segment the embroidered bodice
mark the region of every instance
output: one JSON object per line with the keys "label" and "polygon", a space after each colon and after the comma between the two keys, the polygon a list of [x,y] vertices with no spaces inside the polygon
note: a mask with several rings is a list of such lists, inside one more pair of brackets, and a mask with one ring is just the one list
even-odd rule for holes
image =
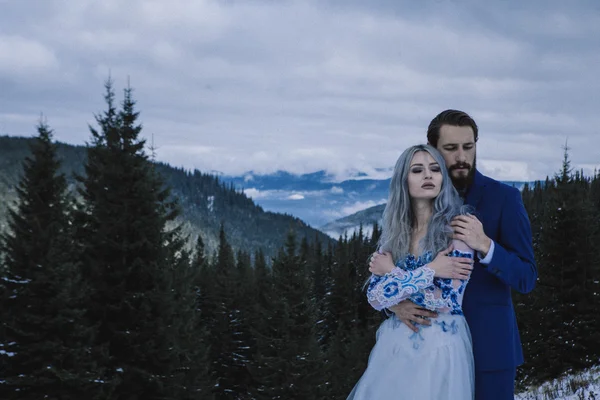
{"label": "embroidered bodice", "polygon": [[[442,313],[457,315],[462,315],[462,301],[468,280],[446,279],[434,277],[434,271],[426,266],[433,260],[432,252],[427,252],[418,257],[409,255],[396,263],[396,267],[389,273],[382,276],[372,275],[367,291],[367,297],[370,304],[377,310],[381,310],[397,304],[404,300],[409,299],[419,306]],[[448,256],[455,257],[473,258],[473,253],[455,249]]]}

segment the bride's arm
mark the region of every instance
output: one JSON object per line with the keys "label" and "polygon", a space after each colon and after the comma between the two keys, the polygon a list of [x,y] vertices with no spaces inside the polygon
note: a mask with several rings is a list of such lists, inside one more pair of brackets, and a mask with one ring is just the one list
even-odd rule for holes
{"label": "bride's arm", "polygon": [[413,294],[433,284],[434,272],[431,268],[421,267],[411,271],[404,270],[398,267],[394,267],[391,271],[382,276],[372,275],[369,284],[367,291],[367,298],[372,307],[379,311],[389,307],[395,305],[408,298]]}

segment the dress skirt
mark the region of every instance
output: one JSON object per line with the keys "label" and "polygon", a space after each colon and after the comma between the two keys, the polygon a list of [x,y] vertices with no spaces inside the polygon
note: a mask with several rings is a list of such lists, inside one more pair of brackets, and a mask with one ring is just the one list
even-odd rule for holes
{"label": "dress skirt", "polygon": [[419,325],[420,329],[418,333],[412,331],[394,315],[383,322],[376,333],[376,343],[370,354],[367,368],[347,399],[356,400],[469,400],[474,398],[474,365],[471,336],[465,318],[461,315],[439,314],[437,318],[433,318],[431,326]]}

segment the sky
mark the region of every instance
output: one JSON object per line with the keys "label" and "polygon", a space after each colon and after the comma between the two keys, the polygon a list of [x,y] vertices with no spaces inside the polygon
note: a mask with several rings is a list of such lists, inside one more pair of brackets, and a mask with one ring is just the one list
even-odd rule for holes
{"label": "sky", "polygon": [[145,139],[154,143],[157,159],[175,166],[234,175],[250,171],[268,173],[280,170],[303,174],[324,169],[340,179],[360,171],[377,178],[378,169],[392,167],[404,147],[424,142],[427,123],[439,112],[450,107],[468,112],[479,124],[478,167],[485,174],[501,180],[539,180],[560,170],[564,144],[568,143],[573,166],[589,174],[600,165],[600,2],[595,0],[488,0],[362,0],[225,0],[219,1],[197,0],[0,0],[0,134],[31,137],[42,113],[59,141],[81,145],[90,139],[89,125],[95,126],[94,115],[104,111],[104,83],[110,75],[119,99],[128,82],[134,90]]}

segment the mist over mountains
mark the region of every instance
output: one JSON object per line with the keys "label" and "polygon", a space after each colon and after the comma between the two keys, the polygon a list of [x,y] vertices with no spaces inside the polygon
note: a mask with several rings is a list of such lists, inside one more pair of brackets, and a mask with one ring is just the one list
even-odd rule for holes
{"label": "mist over mountains", "polygon": [[[318,171],[310,174],[296,175],[283,171],[262,175],[249,172],[241,176],[222,176],[223,181],[230,183],[250,197],[258,204],[270,211],[291,214],[335,238],[344,233],[352,234],[361,224],[367,233],[375,221],[379,221],[387,200],[390,181],[393,167],[376,171],[388,178],[370,178],[366,173],[356,172],[347,179],[339,181],[325,171]],[[522,189],[526,182],[520,181],[505,181],[506,184]]]}
{"label": "mist over mountains", "polygon": [[[185,171],[159,162],[158,166],[180,200],[183,211],[182,219],[188,232],[193,238],[200,234],[204,235],[209,251],[216,249],[218,229],[222,221],[231,233],[234,246],[251,249],[263,247],[268,255],[283,243],[286,228],[293,225],[303,233],[312,237],[316,235],[326,240],[321,232],[335,239],[345,233],[352,234],[362,226],[365,233],[369,233],[373,223],[380,220],[387,199],[392,168],[378,169],[376,178],[361,171],[352,171],[341,179],[322,170],[307,174],[298,175],[283,171],[267,174],[257,174],[250,172],[237,176]],[[29,138],[2,136],[0,142],[0,229],[9,203],[15,199],[14,187],[18,180],[22,160],[29,154]],[[85,158],[85,147],[59,144],[59,152],[64,164],[63,169],[73,185],[72,173],[83,174],[82,164]],[[506,183],[521,189],[526,182],[511,181]],[[216,206],[226,198],[230,199],[220,207]]]}

